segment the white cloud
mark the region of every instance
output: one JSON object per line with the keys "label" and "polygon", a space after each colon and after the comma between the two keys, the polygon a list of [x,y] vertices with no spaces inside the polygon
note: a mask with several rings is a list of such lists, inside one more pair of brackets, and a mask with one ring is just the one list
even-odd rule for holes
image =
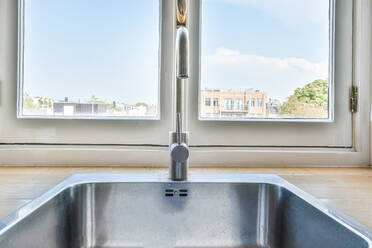
{"label": "white cloud", "polygon": [[328,78],[328,61],[323,61],[316,63],[312,63],[305,59],[292,57],[284,58],[279,58],[259,56],[250,54],[242,54],[238,51],[225,48],[219,48],[213,56],[203,56],[202,61],[202,87],[211,87],[225,89],[229,89],[254,88],[262,90],[268,93],[269,97],[283,98],[292,94],[295,89],[313,81],[317,79],[324,79]]}

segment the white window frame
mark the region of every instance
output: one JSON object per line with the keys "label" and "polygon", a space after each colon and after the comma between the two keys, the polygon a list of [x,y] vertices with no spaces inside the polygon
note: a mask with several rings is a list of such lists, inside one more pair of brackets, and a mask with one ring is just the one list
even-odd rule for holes
{"label": "white window frame", "polygon": [[[161,97],[165,92],[161,88],[161,82],[167,76],[163,73],[159,73],[158,83],[158,99],[156,103],[158,110],[156,116],[104,116],[96,115],[98,116],[70,115],[27,115],[23,114],[24,88],[24,66],[25,68],[24,59],[24,37],[26,25],[25,24],[25,0],[18,0],[18,46],[17,89],[17,118],[22,119],[58,119],[89,120],[160,120],[161,104]],[[162,32],[163,27],[162,24],[169,23],[171,19],[169,17],[170,12],[162,16],[162,9],[164,6],[160,0],[159,3],[159,25],[153,27],[159,30],[159,50],[158,52],[159,68],[162,68],[161,64],[166,63],[162,57],[162,55],[167,56],[163,54],[161,49],[162,41],[171,39],[171,34],[168,32]],[[170,25],[168,28],[172,28]]]}
{"label": "white window frame", "polygon": [[[354,0],[353,19],[353,84],[359,87],[359,111],[352,116],[352,146],[344,148],[306,147],[261,147],[214,145],[205,146],[201,145],[191,145],[190,166],[330,166],[365,167],[370,165],[370,145],[371,75],[371,23],[372,3],[367,0]],[[95,143],[93,138],[88,144],[52,144],[25,142],[21,144],[11,135],[6,134],[7,129],[0,125],[0,165],[116,165],[139,166],[168,166],[168,145],[158,141],[166,139],[169,133],[159,134],[165,129],[171,129],[174,109],[174,99],[166,100],[172,98],[174,69],[173,52],[167,55],[169,60],[161,70],[171,71],[164,80],[168,83],[161,86],[165,93],[161,98],[162,120],[158,121],[163,127],[159,129],[153,128],[143,135],[153,134],[155,142],[150,145],[121,143],[100,145]],[[5,55],[0,61],[0,77],[1,85],[0,115],[1,119],[16,118],[16,106],[15,102],[16,94],[15,80],[16,76],[15,36],[17,14],[15,0],[5,0],[0,3],[0,36],[5,37],[0,42],[0,53]],[[28,122],[22,127],[37,136],[47,136],[53,133],[51,127],[57,122],[51,121],[47,129],[38,131],[34,129],[38,126],[38,122]],[[142,124],[136,121],[131,124],[124,124],[128,134]],[[174,39],[162,43],[162,48],[173,49]],[[170,6],[166,8],[175,8],[173,1],[162,0]],[[193,100],[197,100],[199,96],[190,93],[189,87],[189,94]],[[187,115],[190,116],[195,108],[190,108]],[[63,124],[72,125],[77,124],[77,122]],[[5,134],[9,139],[1,139]],[[71,132],[77,135],[82,134]]]}
{"label": "white window frame", "polygon": [[[14,112],[14,99],[7,99],[7,97],[15,97],[17,93],[17,85],[22,86],[22,75],[23,33],[22,26],[24,6],[24,0],[4,0],[4,7],[0,10],[4,19],[0,37],[6,37],[2,45],[4,64],[2,68],[3,81],[2,91],[5,96],[3,100],[4,104],[0,109],[0,115],[3,121],[0,127],[0,143],[7,144],[39,144],[62,145],[72,144],[97,145],[143,145],[147,144],[164,146],[168,144],[168,133],[172,128],[172,97],[174,72],[173,68],[174,62],[174,30],[175,22],[174,3],[170,0],[152,0],[159,2],[159,26],[155,25],[153,29],[158,29],[160,34],[159,62],[160,66],[159,75],[160,91],[159,95],[160,107],[160,118],[151,119],[147,118],[140,119],[122,118],[104,118],[104,120],[91,120],[100,118],[83,117],[70,119],[65,117],[57,118],[26,117],[18,119]],[[17,40],[19,43],[17,57]],[[17,59],[19,59],[17,68]],[[21,86],[18,91],[22,90]],[[21,104],[20,100],[17,105]],[[17,29],[19,38],[17,36]]]}
{"label": "white window frame", "polygon": [[[220,146],[237,147],[317,147],[348,148],[352,147],[352,115],[349,110],[348,91],[352,84],[352,36],[353,2],[349,0],[330,0],[330,86],[331,90],[329,100],[331,105],[337,104],[334,109],[330,107],[330,120],[321,119],[250,119],[242,120],[233,118],[229,120],[224,119],[198,118],[194,113],[201,110],[197,103],[200,96],[200,84],[202,71],[200,60],[202,36],[201,28],[202,18],[202,0],[190,1],[190,19],[189,24],[192,54],[191,59],[191,77],[188,83],[190,95],[188,107],[191,109],[187,118],[191,144],[198,146],[211,146],[216,145]],[[257,107],[257,100],[254,98],[254,106]],[[337,97],[335,103],[333,92]],[[242,32],[249,32],[249,30],[242,30]],[[336,80],[336,88],[334,85]],[[195,94],[199,91],[199,95]]]}
{"label": "white window frame", "polygon": [[[195,83],[199,78],[190,83],[191,109],[189,116],[189,129],[195,131],[189,138],[193,145],[204,151],[198,159],[200,163],[208,164],[207,158],[213,154],[216,164],[251,165],[320,165],[349,166],[354,165],[358,166],[369,165],[369,121],[370,102],[371,30],[371,3],[363,0],[346,1],[342,0],[334,0],[337,5],[336,20],[336,53],[337,62],[335,74],[336,79],[339,84],[335,94],[338,99],[342,99],[343,112],[336,108],[335,113],[339,122],[346,109],[351,121],[342,130],[337,126],[326,126],[322,124],[305,122],[301,123],[274,123],[270,119],[266,124],[264,120],[249,123],[245,122],[229,123],[225,121],[209,121],[201,122],[197,120],[193,114],[198,108],[196,104],[198,98],[195,94]],[[359,112],[352,114],[349,110],[349,90],[352,85],[358,86],[360,94],[359,99],[361,103],[359,107]],[[343,54],[340,62],[340,45],[346,38],[350,38],[349,52]],[[279,131],[279,126],[285,135],[278,135],[279,139],[273,139],[271,145],[267,145],[269,141],[269,136]],[[350,28],[349,36],[339,36],[344,34],[339,30],[341,26]],[[200,4],[195,0],[191,14],[197,15]],[[340,142],[334,139],[342,138],[348,134],[344,132],[350,132],[349,140]],[[193,16],[191,20],[200,23],[199,16]],[[194,71],[195,75],[200,71],[197,67],[199,63],[195,63]],[[325,140],[326,144],[313,142],[321,139]],[[325,132],[317,134],[319,128],[324,128]],[[200,39],[195,38],[195,43],[200,43]],[[194,34],[200,34],[200,30],[195,30]],[[350,73],[344,74],[344,70],[350,70]],[[340,91],[340,80],[345,81],[341,83],[342,91]],[[368,136],[361,135],[361,130]],[[254,140],[252,142],[246,141],[250,139]],[[197,25],[189,25],[193,28]],[[193,35],[193,29],[189,33]],[[201,46],[197,44],[199,51]],[[201,55],[195,55],[198,59]],[[350,17],[350,21],[345,22]],[[262,143],[258,140],[262,138]],[[210,135],[206,135],[209,131]]]}

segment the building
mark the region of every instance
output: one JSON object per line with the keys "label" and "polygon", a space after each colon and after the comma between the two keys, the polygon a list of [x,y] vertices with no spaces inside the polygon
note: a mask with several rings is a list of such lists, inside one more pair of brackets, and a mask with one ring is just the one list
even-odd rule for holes
{"label": "building", "polygon": [[155,116],[157,112],[157,108],[156,105],[134,105],[122,103],[115,103],[114,112],[112,113],[116,114],[132,116]]}
{"label": "building", "polygon": [[265,92],[261,92],[257,90],[235,91],[206,90],[205,90],[201,91],[201,116],[206,118],[211,117],[236,117],[241,118],[254,117],[258,118],[262,117],[266,117],[266,106],[267,96]]}
{"label": "building", "polygon": [[274,99],[270,98],[267,104],[267,110],[270,115],[271,116],[275,117],[279,115],[281,105],[282,105],[281,101],[278,99]]}
{"label": "building", "polygon": [[53,105],[53,113],[56,115],[64,115],[68,116],[79,115],[92,115],[103,114],[107,112],[107,108],[108,106],[107,104],[99,103],[87,103],[65,102],[54,102]]}

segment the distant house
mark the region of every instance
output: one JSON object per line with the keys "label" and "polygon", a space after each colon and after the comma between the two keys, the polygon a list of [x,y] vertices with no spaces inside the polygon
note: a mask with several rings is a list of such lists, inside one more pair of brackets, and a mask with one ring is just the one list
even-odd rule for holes
{"label": "distant house", "polygon": [[266,117],[266,109],[267,95],[265,92],[261,92],[257,90],[233,91],[209,90],[203,90],[201,93],[201,112],[203,117]]}
{"label": "distant house", "polygon": [[84,103],[64,102],[54,102],[53,105],[53,113],[56,115],[63,115],[67,116],[80,115],[93,115],[102,114],[106,113],[108,108],[107,104],[101,103]]}

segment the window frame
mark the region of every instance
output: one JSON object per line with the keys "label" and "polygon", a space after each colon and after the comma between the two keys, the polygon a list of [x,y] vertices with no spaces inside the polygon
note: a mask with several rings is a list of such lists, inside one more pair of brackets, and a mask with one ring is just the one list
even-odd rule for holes
{"label": "window frame", "polygon": [[159,30],[159,54],[160,106],[159,111],[161,116],[152,120],[144,119],[116,119],[92,120],[92,118],[80,118],[76,119],[62,118],[26,118],[18,119],[16,113],[17,103],[17,81],[22,74],[18,73],[19,67],[17,49],[19,47],[21,53],[22,46],[17,47],[18,42],[17,31],[21,30],[21,23],[24,0],[12,1],[6,1],[3,11],[4,21],[0,31],[7,38],[3,40],[2,47],[4,54],[3,78],[2,94],[12,99],[2,99],[4,104],[0,110],[0,116],[4,119],[0,128],[0,144],[24,144],[77,145],[81,144],[88,145],[143,145],[147,144],[164,146],[168,144],[168,133],[172,128],[173,96],[174,86],[173,82],[174,74],[174,54],[173,50],[175,33],[174,29],[175,23],[174,3],[170,0],[156,0],[159,4],[159,26],[153,27]]}
{"label": "window frame", "polygon": [[[350,131],[352,134],[352,144],[346,147],[286,146],[261,146],[227,145],[223,144],[211,145],[196,144],[198,151],[194,156],[199,165],[208,165],[208,158],[213,156],[215,161],[214,165],[229,166],[311,166],[360,167],[369,166],[371,163],[370,141],[372,137],[370,133],[371,85],[371,47],[372,43],[371,34],[372,5],[371,2],[362,0],[353,0],[351,9],[352,27],[352,76],[350,80],[353,86],[359,87],[359,100],[358,112],[352,114],[352,121]],[[222,126],[231,128],[234,123],[222,122]],[[192,96],[193,103],[199,96]],[[263,125],[264,121],[256,123]],[[199,133],[194,136],[199,136]]]}
{"label": "window frame", "polygon": [[[335,53],[336,55],[335,47],[336,37],[335,33],[336,29],[336,3],[341,0],[325,0],[329,2],[329,13],[330,17],[329,30],[329,62],[328,69],[329,75],[328,106],[333,106],[328,108],[328,118],[283,118],[255,118],[233,119],[225,119],[221,120],[217,118],[206,118],[201,115],[202,111],[201,107],[198,108],[198,119],[201,121],[220,121],[243,122],[302,122],[327,123],[331,123],[335,121],[335,78],[336,74],[335,63]],[[202,29],[202,0],[197,0],[194,6],[194,11],[196,10],[199,14],[198,31],[192,34],[199,36],[199,59],[198,63],[200,64],[199,69],[198,92],[200,99],[201,97],[201,69],[201,45],[202,41],[200,37],[202,37],[201,31]],[[256,98],[249,98],[251,100],[253,99],[253,105],[248,106],[253,108],[257,107]]]}
{"label": "window frame", "polygon": [[26,0],[18,0],[18,45],[17,86],[17,118],[22,119],[45,119],[84,120],[160,120],[161,116],[161,96],[163,93],[161,87],[161,76],[160,70],[162,66],[162,36],[161,27],[163,20],[164,16],[162,16],[162,1],[158,1],[159,3],[159,9],[158,32],[159,39],[158,43],[158,66],[159,70],[157,82],[158,87],[157,98],[157,114],[154,116],[92,116],[77,115],[75,116],[65,115],[60,116],[58,115],[24,115],[22,109],[23,111],[24,91],[24,56],[24,37],[26,24],[25,23],[25,10]]}
{"label": "window frame", "polygon": [[[190,132],[190,141],[192,145],[205,147],[210,146],[239,147],[297,147],[320,148],[324,147],[337,148],[352,148],[352,115],[349,109],[349,104],[347,100],[352,82],[353,65],[352,58],[352,39],[353,35],[352,28],[354,15],[351,0],[338,0],[330,1],[330,10],[335,21],[330,24],[335,26],[332,36],[331,44],[337,43],[330,49],[331,54],[335,54],[331,61],[335,59],[335,80],[338,85],[335,89],[337,97],[335,104],[335,111],[336,121],[317,119],[259,119],[242,120],[236,119],[232,120],[194,117],[194,112],[201,112],[198,103],[201,92],[200,84],[201,76],[201,52],[202,0],[190,1],[190,18],[189,25],[191,41],[191,64],[190,73],[191,77],[188,82],[189,100],[189,109],[187,119]],[[298,134],[304,134],[306,137],[298,137]],[[335,98],[331,94],[330,101]],[[230,132],[225,132],[227,127]],[[343,135],[338,134],[343,131]]]}
{"label": "window frame", "polygon": [[[359,111],[352,116],[352,128],[353,142],[351,147],[340,148],[324,147],[261,147],[214,145],[207,146],[191,145],[191,153],[190,162],[191,166],[301,166],[368,167],[370,163],[370,144],[371,138],[370,134],[371,70],[371,24],[372,2],[362,0],[354,0],[353,27],[353,84],[359,87]],[[20,143],[13,139],[5,141],[1,138],[6,131],[0,126],[0,165],[82,165],[93,166],[100,165],[155,166],[166,167],[168,163],[168,144],[128,144],[123,143],[113,144],[98,144],[94,142],[87,144],[55,144],[27,142]],[[0,115],[4,118],[14,117],[15,106],[14,102],[16,94],[14,85],[15,75],[14,41],[16,25],[16,14],[15,9],[16,1],[6,0],[5,8],[0,8],[0,16],[4,21],[0,21],[0,31],[5,37],[0,43],[0,51],[5,51],[4,59],[0,59],[0,78],[1,82]],[[172,97],[173,88],[166,88],[167,96]],[[173,70],[171,75],[166,76],[168,81],[172,81],[174,74]],[[174,47],[171,43],[167,42],[162,48]],[[171,6],[173,1],[162,0]],[[41,135],[48,136],[48,130],[44,131]],[[168,105],[174,102],[174,96]],[[170,60],[173,64],[173,53]],[[162,102],[161,107],[163,111],[164,102]],[[23,128],[31,129],[28,125]],[[188,109],[189,114],[194,111]],[[168,115],[166,119],[173,118]],[[71,124],[80,123],[75,121]],[[175,111],[172,107],[171,112]],[[26,120],[28,124],[32,123]],[[37,131],[34,135],[38,135]]]}

